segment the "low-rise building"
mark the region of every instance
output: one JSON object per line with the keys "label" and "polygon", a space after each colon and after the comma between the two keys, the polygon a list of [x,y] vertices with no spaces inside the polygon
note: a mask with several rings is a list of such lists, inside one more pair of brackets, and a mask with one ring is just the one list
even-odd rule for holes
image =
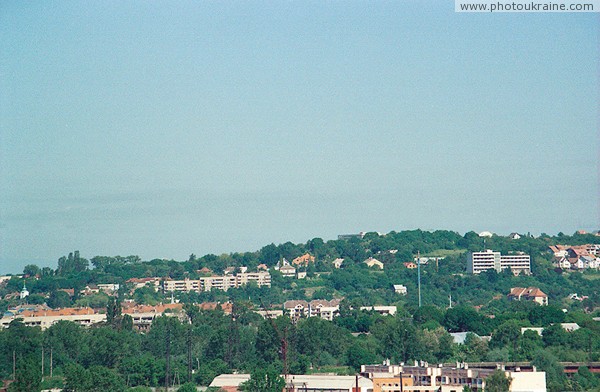
{"label": "low-rise building", "polygon": [[380,261],[372,257],[370,257],[363,262],[369,267],[376,267],[380,269],[384,269],[384,264]]}
{"label": "low-rise building", "polygon": [[384,316],[391,315],[391,316],[395,315],[397,311],[397,307],[395,306],[384,306],[377,305],[373,306],[363,306],[359,308],[360,310],[365,311],[372,311]]}
{"label": "low-rise building", "polygon": [[339,307],[341,300],[337,299],[334,299],[330,301],[324,300],[314,300],[310,301],[309,306],[309,317],[319,317],[326,320],[332,321],[335,316],[336,318],[339,314]]}
{"label": "low-rise building", "polygon": [[[484,392],[487,378],[498,369],[504,372],[506,376],[512,379],[508,392],[546,392],[545,372],[537,372],[534,368],[530,371],[507,370],[500,364],[489,367],[473,367],[466,364],[457,363],[457,367],[444,365],[432,366],[425,362],[419,362],[415,366],[397,365],[362,365],[360,375],[373,379],[375,385],[376,380],[382,380],[381,391],[392,392],[409,391],[432,392],[462,392],[464,387],[468,387],[474,392]],[[400,377],[402,377],[402,387],[399,386]]]}
{"label": "low-rise building", "polygon": [[339,269],[341,268],[344,262],[344,259],[342,258],[336,258],[332,263],[334,267],[334,268]]}
{"label": "low-rise building", "polygon": [[407,287],[403,285],[399,284],[395,285],[394,286],[393,284],[394,292],[398,294],[405,295],[407,294]]}
{"label": "low-rise building", "polygon": [[132,278],[127,280],[126,283],[133,285],[133,290],[140,288],[146,287],[147,286],[152,287],[155,291],[159,291],[161,278],[155,277],[150,277],[148,278]]}
{"label": "low-rise building", "polygon": [[296,273],[296,268],[290,265],[284,265],[279,268],[279,272],[285,277],[295,277]]}
{"label": "low-rise building", "polygon": [[[397,376],[391,373],[373,373],[371,377],[373,384],[373,392],[379,392],[404,391],[408,391],[407,387],[413,387],[413,380],[411,376],[397,375]],[[402,384],[402,389],[400,385],[400,384]]]}
{"label": "low-rise building", "polygon": [[309,313],[309,309],[308,302],[303,300],[289,300],[284,303],[284,312],[293,320],[291,321],[296,321],[300,318],[304,317],[308,317]]}
{"label": "low-rise building", "polygon": [[522,301],[520,300],[532,301],[544,306],[548,305],[548,296],[537,287],[532,287],[526,288],[516,287],[511,289],[511,291],[508,295],[508,299]]}
{"label": "low-rise building", "polygon": [[338,240],[349,240],[353,238],[363,239],[366,233],[367,232],[360,232],[356,234],[344,234],[338,235]]}
{"label": "low-rise building", "polygon": [[562,323],[560,324],[563,329],[568,332],[573,332],[581,328],[580,327],[577,323]]}
{"label": "low-rise building", "polygon": [[97,286],[99,290],[109,295],[111,295],[115,293],[120,289],[120,285],[115,283],[110,283],[106,284],[98,284]]}
{"label": "low-rise building", "polygon": [[147,331],[156,317],[163,316],[168,316],[177,317],[183,320],[185,315],[182,304],[160,304],[155,306],[143,305],[136,305],[128,307],[123,307],[122,314],[128,314],[132,319],[134,328],[141,331]]}
{"label": "low-rise building", "polygon": [[61,320],[74,322],[82,326],[88,326],[106,321],[106,314],[100,313],[93,309],[85,307],[86,308],[67,308],[55,309],[25,310],[12,315],[6,315],[0,319],[0,327],[6,328],[14,319],[20,319],[26,326],[35,327],[40,327],[43,331]]}
{"label": "low-rise building", "polygon": [[[373,389],[373,383],[370,379],[363,377],[347,376],[343,376],[319,374],[320,375],[287,375],[286,380],[286,392],[371,392]],[[250,374],[223,374],[214,378],[209,387],[221,388],[227,391],[239,391],[240,385],[250,379]],[[358,382],[358,391],[355,387]]]}
{"label": "low-rise building", "polygon": [[286,301],[284,304],[284,311],[295,323],[299,318],[314,317],[319,317],[323,319],[331,321],[335,317],[339,316],[339,305],[342,300],[334,299],[330,301],[324,300],[313,300],[309,302],[302,300],[296,300]]}

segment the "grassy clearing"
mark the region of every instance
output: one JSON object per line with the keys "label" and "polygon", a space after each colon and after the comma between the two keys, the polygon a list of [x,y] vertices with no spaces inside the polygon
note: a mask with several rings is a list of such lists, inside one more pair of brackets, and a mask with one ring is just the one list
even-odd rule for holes
{"label": "grassy clearing", "polygon": [[584,277],[582,278],[589,280],[596,280],[600,279],[600,274],[585,274],[581,276]]}
{"label": "grassy clearing", "polygon": [[454,250],[439,249],[427,254],[421,255],[424,257],[443,257],[461,254],[467,251],[466,249],[452,249]]}

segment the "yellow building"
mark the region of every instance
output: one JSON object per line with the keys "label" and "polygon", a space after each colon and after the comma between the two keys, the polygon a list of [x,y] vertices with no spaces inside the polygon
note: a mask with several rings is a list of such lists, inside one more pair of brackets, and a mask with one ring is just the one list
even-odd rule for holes
{"label": "yellow building", "polygon": [[[401,392],[400,381],[400,376],[393,377],[390,373],[385,373],[383,374],[374,374],[372,379],[373,381],[373,392]],[[408,387],[413,386],[413,382],[412,377],[408,376],[402,376],[402,387]]]}

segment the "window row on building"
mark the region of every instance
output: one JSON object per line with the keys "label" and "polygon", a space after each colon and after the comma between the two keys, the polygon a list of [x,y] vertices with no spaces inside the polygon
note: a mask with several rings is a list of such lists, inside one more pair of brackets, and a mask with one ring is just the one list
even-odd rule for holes
{"label": "window row on building", "polygon": [[499,252],[488,250],[480,252],[470,252],[467,256],[467,273],[478,274],[485,271],[493,269],[499,272],[505,269],[510,268],[515,275],[522,274],[531,274],[531,263],[529,255],[522,253],[503,255]]}

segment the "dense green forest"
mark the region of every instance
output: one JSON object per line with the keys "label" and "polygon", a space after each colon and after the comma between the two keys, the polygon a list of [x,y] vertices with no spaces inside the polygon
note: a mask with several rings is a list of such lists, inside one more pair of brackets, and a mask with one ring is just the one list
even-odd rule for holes
{"label": "dense green forest", "polygon": [[[29,265],[24,269],[25,279],[13,278],[0,287],[0,295],[21,291],[24,280],[30,293],[29,303],[47,303],[50,307],[87,306],[114,308],[114,299],[104,294],[82,296],[78,292],[89,284],[120,283],[119,300],[132,297],[138,303],[152,304],[170,301],[170,295],[145,287],[131,292],[126,280],[133,277],[196,278],[203,267],[220,274],[225,268],[246,266],[251,270],[263,263],[271,267],[284,258],[290,260],[307,252],[317,257],[315,263],[307,266],[307,279],[286,278],[272,268],[272,288],[249,286],[224,292],[176,293],[175,298],[185,304],[187,319],[182,321],[174,317],[158,317],[146,334],[134,332],[128,319],[115,313],[107,324],[85,329],[69,322],[61,322],[44,331],[25,327],[17,321],[0,333],[0,378],[10,378],[16,362],[14,390],[39,391],[41,376],[41,357],[53,356],[53,379],[46,364],[44,385],[64,384],[66,390],[93,391],[101,381],[105,390],[126,390],[129,386],[164,386],[168,358],[170,383],[191,381],[206,386],[217,374],[235,371],[250,372],[270,367],[283,372],[282,341],[287,345],[287,366],[290,373],[305,373],[325,371],[352,374],[363,364],[380,362],[387,358],[397,363],[418,359],[432,363],[462,361],[531,361],[547,374],[549,391],[575,390],[588,391],[599,387],[600,380],[584,368],[571,378],[564,377],[560,361],[600,361],[600,322],[593,320],[600,306],[600,275],[594,271],[578,272],[556,270],[547,246],[555,244],[577,245],[600,242],[600,237],[589,235],[525,236],[517,240],[499,236],[483,239],[473,232],[463,235],[449,231],[430,232],[415,230],[381,235],[369,232],[362,238],[326,241],[316,238],[304,244],[270,244],[255,252],[194,256],[182,261],[154,259],[146,262],[136,256],[120,257],[96,256],[86,260],[77,251],[59,259],[56,270]],[[316,318],[302,319],[295,325],[285,316],[274,320],[274,324],[253,312],[263,306],[278,308],[287,299],[326,299],[343,298],[339,316],[331,322]],[[478,276],[465,274],[466,252],[492,249],[504,253],[522,251],[532,256],[532,276],[515,276],[509,271],[484,273]],[[542,307],[530,302],[507,301],[506,297],[511,287],[537,286],[549,295],[550,306]],[[422,308],[417,305],[417,271],[405,268],[403,263],[413,260],[418,252],[423,256],[441,257],[438,263],[430,262],[421,268]],[[222,310],[200,311],[191,304],[208,301],[234,302],[233,315],[226,315]],[[394,317],[356,310],[362,305],[397,305],[398,313]],[[362,261],[372,255],[385,264],[384,271],[368,268]],[[469,331],[464,345],[455,344],[448,332]],[[556,323],[575,322],[582,328],[569,334]],[[522,335],[520,327],[545,326],[543,336],[529,330]],[[409,289],[406,296],[395,294],[392,284],[403,284]],[[18,303],[18,299],[1,300],[2,311]],[[343,269],[334,269],[331,263],[336,258],[344,258]],[[567,298],[574,293],[586,298],[580,301]],[[60,289],[72,289],[75,294],[72,298]],[[493,336],[489,342],[477,336]],[[448,307],[450,294],[454,306]]]}

